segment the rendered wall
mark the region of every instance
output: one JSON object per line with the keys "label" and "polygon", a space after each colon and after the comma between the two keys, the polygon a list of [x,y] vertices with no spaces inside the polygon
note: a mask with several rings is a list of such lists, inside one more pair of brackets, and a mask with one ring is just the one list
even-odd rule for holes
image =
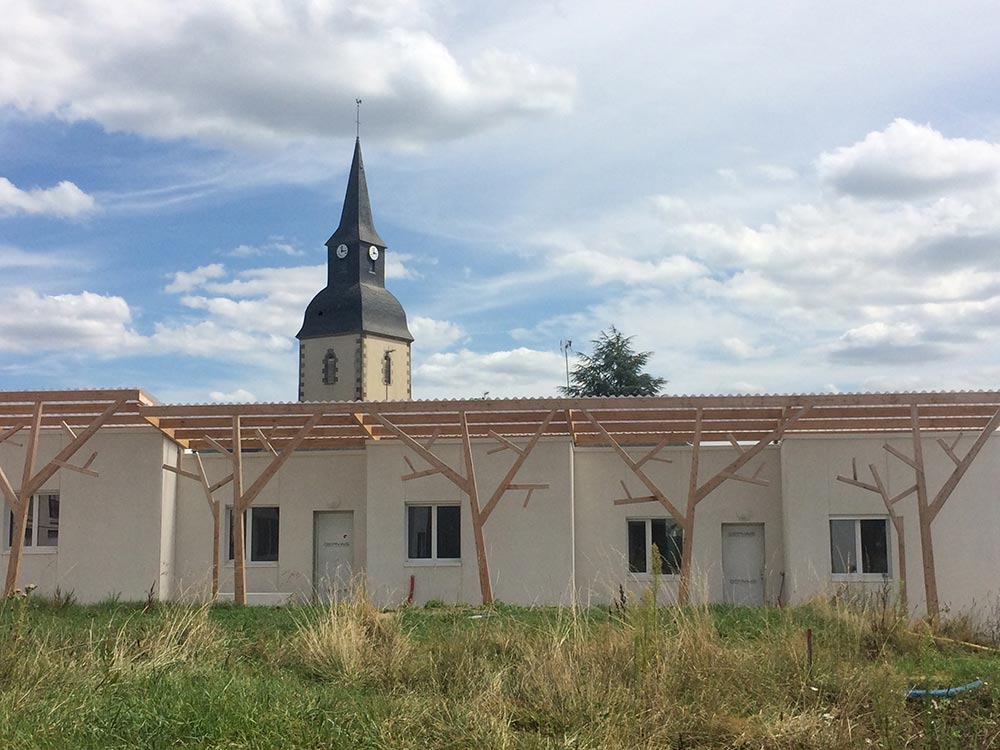
{"label": "rendered wall", "polygon": [[[788,600],[798,601],[839,588],[870,593],[883,587],[882,581],[832,575],[829,528],[830,517],[888,517],[880,496],[836,481],[837,474],[851,476],[852,458],[856,458],[861,481],[872,482],[868,464],[876,465],[892,496],[914,484],[914,471],[881,448],[887,442],[906,455],[914,455],[910,438],[796,437],[786,439],[782,447]],[[1000,441],[993,436],[972,465],[932,526],[939,596],[942,607],[954,612],[978,610],[980,615],[1000,594],[995,572],[1000,569],[1000,548],[996,540],[1000,522],[997,474],[1000,464]],[[894,508],[904,519],[909,604],[914,615],[926,612],[916,494],[899,502]],[[943,484],[954,467],[930,434],[922,442],[930,500]],[[890,587],[898,588],[897,538],[890,525]],[[963,457],[975,437],[962,438],[955,451]]]}
{"label": "rendered wall", "polygon": [[[156,430],[102,429],[72,459],[81,464],[94,450],[99,453],[91,468],[100,473],[99,479],[61,469],[39,492],[60,492],[59,546],[52,548],[25,548],[18,587],[35,583],[38,595],[51,596],[58,590],[85,604],[116,596],[126,600],[143,600],[151,589],[155,597],[169,596],[168,582],[163,573],[171,564],[170,553],[165,554],[160,542],[172,536],[169,517],[162,514],[165,487],[160,466],[173,449]],[[24,449],[7,443],[0,446],[0,463],[16,488],[23,466]],[[41,467],[69,442],[61,431],[47,430],[41,436],[36,467]],[[10,552],[0,554],[0,575],[5,575]]]}
{"label": "rendered wall", "polygon": [[[361,396],[365,400],[405,400],[411,398],[410,373],[410,347],[406,342],[367,334],[362,337],[363,377],[364,389]],[[392,375],[391,383],[387,387],[383,381],[384,354],[391,351]]]}
{"label": "rendered wall", "polygon": [[[350,510],[354,512],[353,550],[355,570],[363,572],[365,560],[365,460],[363,451],[299,451],[292,456],[271,480],[253,506],[278,506],[280,510],[279,535],[279,560],[275,563],[247,563],[247,593],[289,593],[299,600],[310,601],[313,591],[313,512],[328,510]],[[182,477],[178,482],[176,544],[176,571],[175,595],[180,598],[206,598],[211,591],[212,516],[200,485]],[[270,453],[244,454],[244,488],[248,488],[270,462]],[[225,559],[228,555],[224,507],[221,545],[220,592],[233,592],[233,564]],[[206,469],[212,483],[226,477],[232,469],[229,461],[214,454],[202,454]],[[231,484],[215,493],[224,506],[232,506]],[[198,471],[191,454],[184,456],[184,469]]]}
{"label": "rendered wall", "polygon": [[[407,454],[419,471],[427,464],[396,442],[369,442],[367,450],[368,474],[368,580],[377,601],[383,605],[399,605],[407,596],[411,574],[414,578],[414,601],[419,604],[433,599],[449,603],[481,603],[481,593],[468,497],[440,474],[403,483],[400,476],[410,472],[402,457]],[[515,483],[550,483],[550,489],[535,491],[528,507],[523,507],[525,491],[507,492],[483,527],[495,599],[520,604],[550,604],[570,602],[573,588],[572,506],[572,444],[568,438],[541,440],[516,476]],[[408,561],[406,546],[406,503],[453,502],[461,505],[461,561]],[[511,450],[488,454],[498,443],[474,440],[474,461],[481,505],[485,505],[516,457]],[[464,475],[461,445],[456,441],[435,442],[434,453]],[[525,438],[514,441],[524,445]]]}
{"label": "rendered wall", "polygon": [[[619,482],[623,480],[635,498],[651,494],[611,448],[577,448],[575,459],[576,515],[576,568],[579,599],[585,603],[605,603],[619,596],[619,585],[632,594],[638,594],[650,585],[650,575],[629,573],[627,561],[627,519],[670,518],[665,508],[659,502],[614,506],[614,499],[625,497]],[[769,480],[770,486],[764,487],[731,480],[724,483],[697,506],[693,546],[692,602],[724,600],[722,565],[722,523],[764,523],[765,561],[765,601],[776,601],[783,566],[780,468],[778,448],[768,448],[742,472],[750,475],[760,463],[765,463],[759,478]],[[664,448],[658,455],[673,463],[647,462],[642,468],[679,510],[685,510],[691,458],[690,446]],[[702,446],[700,458],[700,484],[709,479],[736,457],[733,447]],[[664,601],[676,600],[679,576],[663,576]],[[630,455],[638,460],[650,447],[628,448]]]}

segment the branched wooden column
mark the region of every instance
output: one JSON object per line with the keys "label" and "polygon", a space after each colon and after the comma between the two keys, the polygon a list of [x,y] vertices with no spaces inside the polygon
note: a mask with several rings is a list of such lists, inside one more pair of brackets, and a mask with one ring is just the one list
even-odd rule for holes
{"label": "branched wooden column", "polygon": [[838,475],[836,480],[878,494],[881,498],[896,532],[897,538],[897,551],[900,587],[900,603],[904,611],[908,611],[908,601],[906,581],[906,562],[905,551],[904,518],[896,512],[895,507],[898,502],[918,491],[918,484],[913,485],[894,496],[890,496],[888,490],[875,465],[869,463],[869,469],[872,475],[874,484],[869,484],[859,480],[857,470],[856,461],[852,461],[852,477]]}
{"label": "branched wooden column", "polygon": [[[876,482],[874,486],[857,481],[856,469],[852,478],[837,476],[838,480],[881,495],[895,525],[897,516],[893,511],[894,504],[915,491],[917,495],[918,524],[920,529],[922,563],[927,614],[932,620],[938,620],[940,613],[933,545],[932,524],[977,456],[1000,425],[1000,409],[993,415],[964,456],[960,458],[955,451],[962,434],[950,444],[940,437],[936,441],[955,467],[933,498],[929,498],[919,418],[919,407],[914,403],[910,408],[910,416],[913,453],[912,457],[886,443],[882,447],[886,452],[913,469],[916,483],[910,488],[886,501],[887,492],[874,467],[870,467]],[[902,518],[896,532],[900,538],[900,554],[902,558]],[[901,583],[905,572],[903,568],[906,559],[900,559]]]}
{"label": "branched wooden column", "polygon": [[651,502],[659,502],[682,528],[683,538],[678,604],[684,606],[689,600],[695,518],[697,505],[729,479],[765,486],[770,483],[759,477],[763,464],[749,477],[737,473],[748,463],[756,457],[771,443],[781,438],[785,431],[808,413],[813,406],[807,405],[780,419],[776,428],[752,446],[741,445],[732,435],[729,440],[739,453],[738,457],[710,479],[699,485],[698,481],[704,409],[696,408],[694,425],[686,507],[684,513],[677,507],[642,468],[647,462],[656,460],[665,461],[657,456],[676,436],[668,435],[638,460],[633,459],[621,445],[589,411],[581,410],[584,415],[611,446],[630,470],[651,493],[650,496],[633,497],[622,482],[626,497],[614,500],[615,505]]}
{"label": "branched wooden column", "polygon": [[[219,576],[221,537],[221,502],[213,496],[215,492],[233,480],[233,473],[215,483],[210,485],[200,452],[194,454],[199,469],[197,474],[183,470],[178,466],[163,463],[163,469],[170,471],[178,475],[197,481],[201,487],[213,518],[213,554],[212,577],[212,601],[217,601],[219,590]],[[182,454],[178,452],[178,464]]]}
{"label": "branched wooden column", "polygon": [[[240,415],[232,416],[232,429],[231,450],[206,434],[203,438],[217,451],[228,458],[233,466],[231,475],[207,488],[208,495],[231,481],[233,485],[233,503],[231,532],[234,554],[234,602],[239,605],[246,605],[246,584],[244,514],[278,471],[323,417],[321,412],[311,416],[282,449],[280,453],[274,449],[258,429],[257,436],[271,452],[272,458],[269,464],[251,486],[244,492],[243,485],[242,442]],[[216,540],[213,547],[218,558],[221,519],[215,522]],[[202,466],[199,482],[204,476],[204,470]]]}
{"label": "branched wooden column", "polygon": [[394,434],[409,448],[430,465],[429,469],[417,470],[407,456],[403,458],[411,472],[401,477],[402,481],[409,481],[432,475],[440,474],[450,481],[469,498],[482,600],[485,605],[494,601],[483,527],[505,493],[509,491],[523,490],[527,493],[522,507],[526,507],[534,490],[548,489],[548,484],[513,484],[514,479],[555,416],[557,412],[551,410],[524,448],[492,431],[489,435],[501,445],[489,453],[510,449],[516,453],[517,457],[486,503],[481,508],[478,483],[475,471],[467,412],[462,411],[460,415],[463,453],[464,475],[454,469],[430,450],[436,440],[437,434],[432,435],[427,445],[423,445],[379,413],[374,415],[384,427]]}
{"label": "branched wooden column", "polygon": [[[0,489],[12,511],[15,525],[12,534],[10,553],[3,595],[9,598],[16,590],[23,550],[28,515],[33,496],[61,467],[96,478],[98,473],[90,468],[98,453],[94,452],[82,466],[70,465],[69,460],[113,415],[127,403],[127,399],[119,399],[110,405],[87,426],[81,433],[77,434],[65,421],[61,425],[70,437],[70,442],[36,474],[35,469],[44,405],[40,400],[34,404],[20,487],[16,492],[4,472],[0,468]],[[5,432],[0,438],[1,443],[20,431],[19,426]]]}

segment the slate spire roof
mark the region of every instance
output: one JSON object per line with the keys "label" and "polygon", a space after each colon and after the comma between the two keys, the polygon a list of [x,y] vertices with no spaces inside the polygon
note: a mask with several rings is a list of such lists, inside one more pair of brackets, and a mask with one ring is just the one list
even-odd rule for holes
{"label": "slate spire roof", "polygon": [[351,242],[358,241],[379,246],[384,248],[385,244],[374,227],[359,137],[356,141],[340,223],[337,229],[331,237],[329,243]]}

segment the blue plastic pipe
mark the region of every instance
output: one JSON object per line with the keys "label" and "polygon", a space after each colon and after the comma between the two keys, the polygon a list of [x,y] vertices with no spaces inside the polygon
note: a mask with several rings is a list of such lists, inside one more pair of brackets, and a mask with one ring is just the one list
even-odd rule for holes
{"label": "blue plastic pipe", "polygon": [[947,697],[979,687],[984,684],[981,679],[977,679],[969,683],[961,686],[929,690],[925,689],[912,689],[907,692],[907,698],[911,699],[925,697]]}

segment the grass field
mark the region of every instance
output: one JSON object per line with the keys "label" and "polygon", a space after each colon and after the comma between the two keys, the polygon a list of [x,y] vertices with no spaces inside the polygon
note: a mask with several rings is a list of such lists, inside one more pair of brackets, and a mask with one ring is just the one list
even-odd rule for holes
{"label": "grass field", "polygon": [[[360,600],[333,607],[232,608],[109,603],[87,607],[27,598],[0,603],[0,748],[659,748],[1000,748],[1000,656],[932,638],[925,628],[911,629],[885,605],[821,601],[791,609],[657,608],[650,602],[609,609],[427,607],[380,613]],[[987,686],[947,699],[906,701],[908,687],[955,685],[984,678]],[[805,629],[814,633],[814,664],[808,670]]]}

